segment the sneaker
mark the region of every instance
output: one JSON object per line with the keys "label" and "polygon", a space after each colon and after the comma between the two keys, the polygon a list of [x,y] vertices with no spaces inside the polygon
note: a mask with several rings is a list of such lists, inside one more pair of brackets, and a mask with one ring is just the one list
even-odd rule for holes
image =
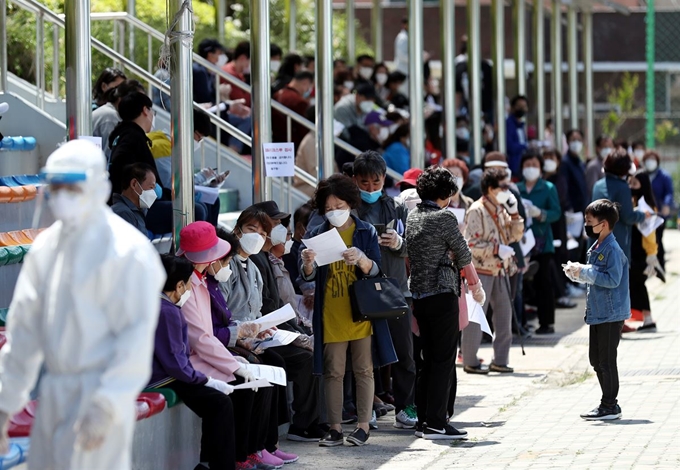
{"label": "sneaker", "polygon": [[494,372],[505,373],[513,373],[514,369],[513,368],[506,365],[498,365],[492,362],[489,367],[489,370]]}
{"label": "sneaker", "polygon": [[555,307],[561,309],[570,309],[576,307],[577,305],[575,302],[571,301],[569,297],[565,296],[566,297],[561,297],[556,300],[556,302]]}
{"label": "sneaker", "polygon": [[388,413],[388,409],[386,405],[382,403],[374,403],[373,406],[373,411],[380,417],[384,416]]}
{"label": "sneaker", "polygon": [[402,410],[397,414],[395,418],[394,427],[400,429],[412,429],[416,427],[417,421],[417,416],[414,404],[409,406]]}
{"label": "sneaker", "polygon": [[419,438],[423,438],[424,434],[424,429],[426,425],[425,423],[417,423],[415,427],[415,434],[414,432],[415,437]]}
{"label": "sneaker", "polygon": [[283,464],[290,464],[298,461],[300,459],[297,455],[280,450],[282,449],[277,449],[272,455],[280,459],[285,463]]}
{"label": "sneaker", "polygon": [[488,366],[485,366],[481,364],[477,366],[464,366],[464,370],[466,373],[473,374],[488,374],[489,370]]}
{"label": "sneaker", "polygon": [[547,326],[543,325],[536,329],[534,333],[538,335],[554,334],[555,330],[553,326]]}
{"label": "sneaker", "polygon": [[370,432],[367,432],[360,428],[357,428],[348,436],[347,441],[352,444],[356,446],[362,446],[366,444],[368,439],[370,436]]}
{"label": "sneaker", "polygon": [[346,412],[343,409],[341,424],[352,424],[358,422],[358,417],[356,413]]}
{"label": "sneaker", "polygon": [[369,424],[369,429],[376,430],[378,429],[377,418],[376,412],[375,409],[372,413],[372,417],[368,424]]}
{"label": "sneaker", "polygon": [[299,442],[317,442],[324,436],[324,432],[317,426],[311,426],[307,429],[303,429],[294,425],[290,425],[287,436],[287,440]]}
{"label": "sneaker", "polygon": [[257,454],[251,454],[247,459],[246,464],[250,466],[246,467],[256,470],[276,470],[277,467],[263,462]]}
{"label": "sneaker", "polygon": [[637,329],[626,324],[624,324],[622,328],[622,333],[627,333],[636,332],[637,330]]}
{"label": "sneaker", "polygon": [[253,463],[250,459],[245,460],[247,461],[241,462],[236,462],[235,465],[235,470],[257,470],[257,464]]}
{"label": "sneaker", "polygon": [[619,404],[612,407],[604,407],[601,405],[596,408],[586,413],[581,414],[580,417],[586,420],[614,420],[619,419],[623,416]]}
{"label": "sneaker", "polygon": [[567,297],[578,298],[584,297],[586,293],[584,289],[581,289],[577,287],[572,284],[568,284],[566,288]]}
{"label": "sneaker", "polygon": [[639,332],[656,332],[657,326],[656,328],[656,323],[653,322],[648,324],[644,324],[636,329]]}
{"label": "sneaker", "polygon": [[342,446],[344,443],[343,433],[333,429],[331,429],[319,442],[319,446],[326,447]]}
{"label": "sneaker", "polygon": [[383,402],[383,406],[387,409],[388,412],[391,412],[396,410],[396,407],[392,404],[385,402]]}
{"label": "sneaker", "polygon": [[284,464],[283,460],[273,455],[265,449],[259,451],[254,455],[258,458],[260,462],[278,469],[282,468]]}
{"label": "sneaker", "polygon": [[425,427],[423,434],[423,438],[431,440],[442,440],[446,439],[450,440],[457,439],[466,439],[468,432],[459,430],[452,426],[448,424],[442,429],[434,429],[430,427]]}

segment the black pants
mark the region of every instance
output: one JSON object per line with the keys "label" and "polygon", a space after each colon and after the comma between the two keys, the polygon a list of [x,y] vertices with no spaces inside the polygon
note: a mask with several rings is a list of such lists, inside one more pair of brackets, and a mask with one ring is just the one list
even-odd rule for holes
{"label": "black pants", "polygon": [[650,301],[647,288],[645,283],[648,277],[643,273],[646,265],[642,266],[636,264],[632,264],[629,273],[629,287],[631,307],[633,309],[642,311],[651,309]]}
{"label": "black pants", "polygon": [[538,317],[540,326],[552,326],[555,322],[555,296],[553,284],[554,274],[554,261],[552,253],[545,253],[536,256],[532,256],[532,261],[538,261],[539,267],[533,282]]}
{"label": "black pants", "polygon": [[602,392],[601,406],[612,407],[617,404],[617,398],[619,387],[619,382],[617,364],[617,350],[624,322],[621,321],[617,322],[609,322],[590,326],[590,334],[589,357],[591,365],[593,366],[598,378]]}
{"label": "black pants", "polygon": [[656,236],[658,249],[657,253],[657,257],[661,266],[665,270],[665,251],[663,243],[663,235],[665,228],[665,218],[663,223],[656,229]]}
{"label": "black pants", "polygon": [[285,366],[288,380],[293,383],[293,399],[292,408],[294,412],[292,419],[292,423],[295,427],[306,429],[313,425],[318,424],[319,415],[318,411],[319,401],[319,391],[318,376],[313,374],[313,353],[301,347],[289,345],[274,348],[275,352],[280,355],[285,362]]}
{"label": "black pants", "polygon": [[[411,311],[408,314],[399,319],[388,320],[388,325],[397,356],[398,362],[391,365],[392,389],[395,402],[395,413],[398,413],[406,407],[414,404],[415,392],[416,368],[413,355],[414,353],[411,325]],[[383,385],[383,389],[389,389],[389,383]]]}
{"label": "black pants", "polygon": [[200,461],[209,463],[210,468],[221,469],[234,469],[236,460],[235,449],[235,441],[234,410],[230,397],[218,391],[203,385],[191,384],[175,380],[165,387],[172,389],[185,404],[190,409],[202,419],[202,428]]}
{"label": "black pants", "polygon": [[[276,415],[272,416],[272,402],[274,398],[274,387],[266,387],[254,392],[250,390],[236,390],[230,396],[234,409],[234,420],[238,427],[236,434],[236,462],[245,461],[247,456],[263,449],[275,452],[278,439],[278,426],[276,420]],[[238,376],[235,381],[229,382],[233,385],[243,383],[243,379]]]}
{"label": "black pants", "polygon": [[416,400],[418,419],[420,423],[426,422],[429,428],[442,429],[446,426],[446,413],[451,391],[455,395],[455,390],[451,390],[452,383],[456,381],[455,361],[459,319],[458,297],[452,293],[443,293],[421,299],[414,299],[414,314],[418,322],[420,332],[423,358],[422,367],[419,373],[416,394]]}

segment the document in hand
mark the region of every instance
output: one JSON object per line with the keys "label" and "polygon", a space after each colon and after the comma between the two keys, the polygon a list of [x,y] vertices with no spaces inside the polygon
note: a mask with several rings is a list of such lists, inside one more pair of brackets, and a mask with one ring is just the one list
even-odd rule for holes
{"label": "document in hand", "polygon": [[212,187],[196,185],[195,188],[195,192],[201,194],[200,201],[206,204],[214,204],[219,196],[219,187]]}
{"label": "document in hand", "polygon": [[469,322],[473,322],[479,324],[482,331],[492,336],[493,336],[489,325],[481,305],[475,301],[470,293],[465,293],[468,312]]}
{"label": "document in hand", "polygon": [[567,232],[574,238],[580,238],[583,228],[584,220],[584,216],[582,212],[575,212],[565,211],[565,218],[567,225]]}
{"label": "document in hand", "polygon": [[312,238],[302,240],[306,247],[312,250],[316,253],[316,262],[317,266],[324,266],[343,259],[342,253],[348,249],[335,227],[333,229],[318,235]]}
{"label": "document in hand", "polygon": [[262,331],[279,325],[291,319],[296,318],[295,312],[289,303],[281,308],[259,318],[252,322],[260,325],[260,331]]}
{"label": "document in hand", "polygon": [[233,386],[234,390],[245,389],[250,389],[270,387],[274,386],[265,379],[259,379],[252,381]]}
{"label": "document in hand", "polygon": [[301,335],[299,333],[291,332],[284,330],[277,330],[273,336],[269,339],[257,343],[257,347],[264,349],[281,346],[287,345],[291,343]]}
{"label": "document in hand", "polygon": [[642,196],[638,202],[637,210],[644,212],[648,212],[653,214],[648,218],[647,218],[642,222],[637,224],[637,228],[644,237],[648,236],[656,230],[664,221],[663,219],[654,213],[654,209],[649,206],[645,200]]}
{"label": "document in hand", "polygon": [[464,222],[466,210],[463,208],[456,208],[448,207],[447,209],[455,215],[459,225],[462,225]]}
{"label": "document in hand", "polygon": [[528,229],[525,233],[523,238],[520,242],[520,245],[523,255],[526,256],[528,255],[535,245],[536,243],[535,237],[532,229]]}
{"label": "document in hand", "polygon": [[255,364],[244,364],[243,367],[252,372],[257,379],[262,379],[276,385],[285,386],[287,385],[287,381],[285,369],[279,367]]}

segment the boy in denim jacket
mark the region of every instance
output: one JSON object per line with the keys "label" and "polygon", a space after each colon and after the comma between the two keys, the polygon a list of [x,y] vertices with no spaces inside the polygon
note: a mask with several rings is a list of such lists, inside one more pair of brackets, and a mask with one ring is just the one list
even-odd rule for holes
{"label": "boy in denim jacket", "polygon": [[611,420],[621,418],[622,413],[617,401],[619,382],[617,366],[617,350],[624,321],[630,317],[629,282],[629,264],[612,231],[619,218],[618,204],[605,199],[600,199],[591,203],[585,210],[585,233],[591,238],[597,238],[597,242],[588,250],[587,259],[588,264],[570,263],[564,266],[565,274],[574,281],[587,284],[587,291],[585,321],[590,327],[589,359],[597,375],[602,391],[602,398],[599,406],[591,411],[580,415],[585,420]]}

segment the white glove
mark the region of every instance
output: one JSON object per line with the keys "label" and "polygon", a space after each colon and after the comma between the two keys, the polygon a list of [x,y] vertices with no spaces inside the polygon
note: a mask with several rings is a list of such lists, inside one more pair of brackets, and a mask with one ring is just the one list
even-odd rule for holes
{"label": "white glove", "polygon": [[346,264],[354,266],[358,265],[362,259],[367,258],[365,254],[359,249],[355,247],[352,247],[342,253],[342,255]]}
{"label": "white glove", "polygon": [[258,335],[260,331],[260,327],[258,324],[251,322],[246,322],[238,324],[238,338],[252,338]]}
{"label": "white glove", "polygon": [[[256,380],[256,378],[252,372],[243,367],[241,367],[233,373],[238,376],[239,376],[244,379],[244,382],[251,382]],[[258,391],[258,388],[254,388],[253,391],[256,392]]]}
{"label": "white glove", "polygon": [[208,381],[205,386],[212,388],[223,393],[227,395],[231,394],[234,390],[233,386],[227,384],[226,382],[208,377]]}
{"label": "white glove", "polygon": [[516,214],[518,211],[518,205],[517,200],[513,194],[511,193],[506,203],[505,204],[507,210],[509,214]]}
{"label": "white glove", "polygon": [[308,249],[304,249],[301,253],[301,258],[304,266],[309,268],[313,268],[315,260],[316,254],[314,250]]}
{"label": "white glove", "polygon": [[249,364],[248,360],[242,356],[234,355],[233,358],[238,362],[242,364]]}
{"label": "white glove", "polygon": [[528,211],[528,215],[532,218],[540,218],[542,213],[541,209],[536,206],[532,205],[531,204]]}
{"label": "white glove", "polygon": [[0,411],[0,455],[6,455],[9,451],[9,445],[8,428],[10,416],[6,413]]}
{"label": "white glove", "polygon": [[387,232],[382,234],[379,239],[379,244],[386,247],[390,248],[394,250],[398,250],[402,246],[403,240],[401,236],[393,229],[389,229]]}
{"label": "white glove", "polygon": [[647,265],[643,273],[649,278],[656,276],[657,268],[659,271],[663,271],[656,255],[648,255],[646,258],[646,263]]}
{"label": "white glove", "polygon": [[88,451],[96,450],[102,445],[113,421],[114,413],[111,404],[103,400],[96,400],[91,403],[81,418],[77,420],[74,426],[74,431],[77,435],[76,440],[76,448]]}
{"label": "white glove", "polygon": [[582,269],[589,265],[584,265],[580,263],[568,261],[566,265],[563,265],[563,270],[566,275],[571,281],[580,283],[584,283],[580,278],[580,274]]}
{"label": "white glove", "polygon": [[476,283],[478,284],[473,285],[469,285],[470,290],[474,301],[483,306],[485,302],[486,298],[485,292],[481,282]]}
{"label": "white glove", "polygon": [[498,256],[504,261],[514,256],[515,252],[513,248],[507,245],[501,244],[499,246],[498,252]]}

